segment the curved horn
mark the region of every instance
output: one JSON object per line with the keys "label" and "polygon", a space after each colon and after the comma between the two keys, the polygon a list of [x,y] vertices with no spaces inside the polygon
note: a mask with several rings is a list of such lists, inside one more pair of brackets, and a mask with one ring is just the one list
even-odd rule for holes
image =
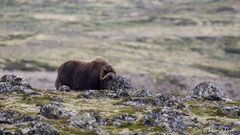
{"label": "curved horn", "polygon": [[106,74],[102,79],[103,80],[109,77],[115,78],[117,76],[112,72],[110,72]]}

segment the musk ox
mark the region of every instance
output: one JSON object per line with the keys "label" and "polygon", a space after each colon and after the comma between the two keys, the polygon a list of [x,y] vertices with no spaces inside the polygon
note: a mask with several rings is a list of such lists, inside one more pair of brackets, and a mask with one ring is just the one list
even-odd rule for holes
{"label": "musk ox", "polygon": [[83,61],[71,60],[64,63],[58,68],[58,72],[57,77],[55,84],[56,89],[57,89],[63,85],[69,86],[71,90],[86,90],[91,89],[96,90],[103,89],[107,89],[111,82],[116,76],[116,72],[114,69],[107,61],[100,57],[96,57],[91,61],[87,62]]}

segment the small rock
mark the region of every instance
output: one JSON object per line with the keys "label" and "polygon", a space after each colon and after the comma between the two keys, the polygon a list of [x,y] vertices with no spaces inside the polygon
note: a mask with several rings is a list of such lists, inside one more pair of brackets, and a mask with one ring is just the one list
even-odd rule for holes
{"label": "small rock", "polygon": [[232,126],[230,125],[219,122],[212,122],[208,124],[210,125],[210,130],[215,131],[216,130],[225,132],[226,131],[230,131],[232,128]]}
{"label": "small rock", "polygon": [[60,87],[59,87],[58,91],[63,92],[70,92],[71,90],[69,86],[63,85]]}
{"label": "small rock", "polygon": [[59,102],[55,101],[52,101],[51,104],[53,106],[62,107],[66,107],[64,105]]}
{"label": "small rock", "polygon": [[13,111],[7,111],[0,109],[0,124],[2,123],[11,124],[15,124],[20,122],[33,121],[33,118],[30,116],[20,113]]}
{"label": "small rock", "polygon": [[20,134],[36,135],[59,135],[59,134],[58,130],[54,127],[48,124],[43,122],[39,122],[33,121],[33,123],[32,121],[30,125],[32,126],[29,128],[24,128],[19,130],[18,132],[22,133]]}
{"label": "small rock", "polygon": [[157,106],[162,107],[166,106],[164,107],[170,107],[175,105],[179,103],[180,103],[180,99],[179,101],[175,96],[166,95],[158,94],[154,97],[154,99],[156,102]]}
{"label": "small rock", "polygon": [[171,110],[171,109],[164,108],[162,109],[158,109],[154,110],[151,112],[147,113],[144,117],[145,120],[144,120],[143,124],[148,125],[157,125],[169,131],[170,132],[184,132],[186,130],[186,126],[184,122],[183,118],[180,114],[179,112]]}
{"label": "small rock", "polygon": [[25,94],[34,95],[40,95],[40,93],[38,93],[28,88],[21,86],[14,86],[12,89],[13,92],[21,93]]}
{"label": "small rock", "polygon": [[106,121],[100,116],[96,113],[95,112],[91,112],[91,113],[86,112],[80,115],[75,116],[70,118],[71,121],[70,124],[77,128],[90,130],[95,128],[96,127],[92,125],[94,124],[103,125],[106,125]]}
{"label": "small rock", "polygon": [[9,124],[13,124],[14,123],[13,116],[11,115],[7,112],[3,110],[0,110],[0,124],[4,123]]}
{"label": "small rock", "polygon": [[195,89],[189,92],[187,97],[195,98],[199,98],[198,97],[202,98],[206,100],[213,100],[218,101],[222,100],[227,101],[232,101],[232,100],[228,98],[226,93],[225,92],[221,87],[216,84],[212,82],[205,82],[201,83],[194,88]]}
{"label": "small rock", "polygon": [[132,96],[137,97],[151,96],[152,96],[152,93],[149,91],[144,89],[142,90],[138,90],[134,92],[133,92]]}
{"label": "small rock", "polygon": [[134,116],[130,114],[126,113],[120,113],[122,114],[119,114],[118,113],[117,118],[124,121],[135,122],[137,120],[137,116]]}
{"label": "small rock", "polygon": [[107,119],[107,125],[110,126],[114,125],[115,126],[119,126],[125,121],[113,118],[109,118],[111,119]]}
{"label": "small rock", "polygon": [[52,100],[58,102],[63,102],[63,99],[60,98],[55,96],[51,96]]}
{"label": "small rock", "polygon": [[235,117],[239,117],[240,115],[240,106],[233,106],[231,107],[226,107],[220,108],[221,112],[225,115]]}
{"label": "small rock", "polygon": [[55,106],[47,105],[43,105],[40,109],[40,115],[41,115],[47,118],[52,119],[57,119],[67,117],[71,117],[76,116],[76,114],[72,112],[67,111],[63,109],[61,109]]}
{"label": "small rock", "polygon": [[99,98],[103,96],[98,90],[90,90],[86,91],[78,95],[77,98],[83,98],[90,99],[95,98]]}

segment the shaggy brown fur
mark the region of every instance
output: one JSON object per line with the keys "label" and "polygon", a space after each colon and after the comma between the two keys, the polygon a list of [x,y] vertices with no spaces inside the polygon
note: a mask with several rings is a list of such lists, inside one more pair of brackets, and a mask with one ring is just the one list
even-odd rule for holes
{"label": "shaggy brown fur", "polygon": [[93,90],[106,89],[108,86],[108,82],[115,78],[116,74],[116,72],[113,68],[107,61],[100,57],[97,57],[93,59],[94,60],[88,62],[73,60],[68,61],[62,64],[58,69],[58,73],[57,78],[55,84],[57,90],[60,86],[65,85],[70,87],[70,89],[76,90],[80,90],[95,89]]}

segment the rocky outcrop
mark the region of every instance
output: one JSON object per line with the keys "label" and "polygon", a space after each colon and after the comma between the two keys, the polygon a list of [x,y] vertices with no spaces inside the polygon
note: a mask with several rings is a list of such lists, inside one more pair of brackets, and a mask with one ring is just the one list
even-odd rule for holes
{"label": "rocky outcrop", "polygon": [[170,132],[184,132],[186,130],[186,126],[183,120],[183,117],[179,112],[165,108],[163,109],[157,109],[150,112],[145,115],[144,118],[145,119],[143,123],[143,124],[153,126],[153,125],[157,125],[166,130]]}
{"label": "rocky outcrop", "polygon": [[188,93],[188,97],[195,98],[202,98],[206,100],[211,100],[218,101],[222,100],[227,101],[231,101],[231,99],[229,99],[227,95],[223,89],[219,86],[216,84],[212,82],[205,82],[201,83],[194,88],[194,90],[193,90]]}
{"label": "rocky outcrop", "polygon": [[34,95],[38,95],[40,94],[36,92],[32,90],[31,91],[31,86],[29,82],[28,82],[23,78],[18,76],[12,75],[5,75],[1,78],[0,87],[0,94],[11,94],[13,92],[25,94]]}

